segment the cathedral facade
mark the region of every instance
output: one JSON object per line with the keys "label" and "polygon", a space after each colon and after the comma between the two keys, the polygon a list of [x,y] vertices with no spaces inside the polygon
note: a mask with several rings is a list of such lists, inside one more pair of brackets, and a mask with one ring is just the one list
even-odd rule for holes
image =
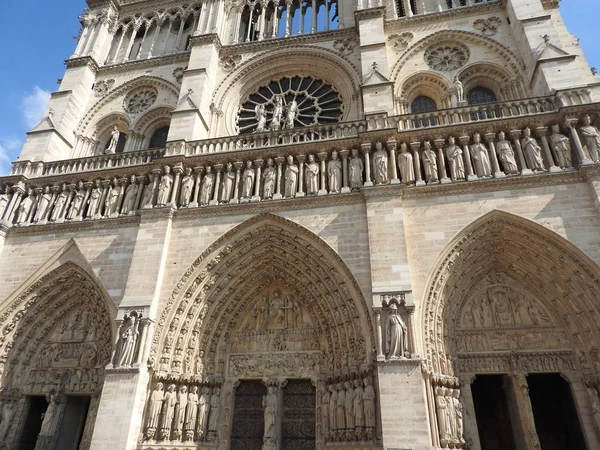
{"label": "cathedral facade", "polygon": [[30,131],[20,156],[0,183],[0,440],[9,450],[115,449],[354,450],[599,450],[600,446],[600,88],[574,36],[567,32],[555,0],[88,0],[77,47],[40,123]]}

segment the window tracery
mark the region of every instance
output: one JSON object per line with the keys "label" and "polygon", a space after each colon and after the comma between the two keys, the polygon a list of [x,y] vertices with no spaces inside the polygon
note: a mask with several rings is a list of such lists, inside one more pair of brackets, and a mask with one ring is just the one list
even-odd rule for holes
{"label": "window tracery", "polygon": [[437,106],[435,101],[429,97],[424,95],[419,95],[411,104],[411,113],[420,113],[429,112],[437,110]]}
{"label": "window tracery", "polygon": [[156,88],[147,86],[132,91],[127,95],[124,101],[124,107],[125,111],[131,114],[138,114],[147,110],[154,104],[158,96],[158,92]]}
{"label": "window tracery", "polygon": [[469,49],[464,45],[457,42],[456,43],[446,44],[436,44],[428,48],[425,52],[425,60],[429,67],[437,71],[453,71],[465,65],[469,59]]}
{"label": "window tracery", "polygon": [[494,92],[487,88],[478,86],[469,91],[467,95],[467,104],[472,105],[483,104],[496,102],[497,100]]}
{"label": "window tracery", "polygon": [[170,127],[168,126],[164,126],[155,130],[150,138],[148,149],[156,148],[165,148]]}

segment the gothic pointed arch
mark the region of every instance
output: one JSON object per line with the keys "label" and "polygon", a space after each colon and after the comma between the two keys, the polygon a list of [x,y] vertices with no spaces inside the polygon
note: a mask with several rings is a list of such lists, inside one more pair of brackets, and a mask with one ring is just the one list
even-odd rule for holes
{"label": "gothic pointed arch", "polygon": [[591,383],[597,383],[600,370],[600,333],[597,326],[600,315],[600,268],[580,250],[561,236],[532,221],[504,212],[495,210],[478,219],[457,235],[441,254],[429,278],[422,312],[423,334],[427,371],[436,379],[451,378],[459,374],[488,372],[503,373],[514,371],[533,372],[579,372]]}

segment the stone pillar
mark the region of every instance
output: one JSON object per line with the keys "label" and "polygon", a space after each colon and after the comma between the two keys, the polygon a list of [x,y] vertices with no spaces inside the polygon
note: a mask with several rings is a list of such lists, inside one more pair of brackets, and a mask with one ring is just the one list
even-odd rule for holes
{"label": "stone pillar", "polygon": [[3,220],[7,222],[12,223],[17,210],[19,204],[22,197],[25,192],[23,183],[20,182],[12,186],[13,194],[9,205],[5,211],[3,218]]}
{"label": "stone pillar", "polygon": [[551,152],[547,138],[548,132],[548,127],[539,127],[535,129],[538,136],[539,136],[541,141],[543,150],[547,161],[549,165],[549,172],[560,172],[562,169],[556,166],[554,159]]}
{"label": "stone pillar", "polygon": [[175,175],[171,195],[170,201],[168,206],[176,208],[177,206],[177,201],[180,185],[180,177],[183,172],[183,168],[180,164],[173,167],[173,172]]}
{"label": "stone pillar", "polygon": [[392,138],[387,141],[387,146],[389,151],[389,155],[391,166],[391,177],[390,184],[400,184],[400,181],[398,177],[398,168],[396,156],[397,142],[395,138]]}
{"label": "stone pillar", "polygon": [[299,172],[298,187],[298,191],[296,195],[298,197],[303,197],[305,196],[304,187],[304,162],[307,156],[303,155],[298,155],[296,158],[298,162]]}
{"label": "stone pillar", "polygon": [[522,169],[521,171],[521,175],[529,175],[533,173],[531,169],[527,168],[522,149],[520,139],[521,134],[521,130],[511,130],[509,133],[513,141],[514,147],[517,154],[519,163]]}
{"label": "stone pillar", "polygon": [[260,201],[260,191],[262,176],[262,168],[264,164],[264,159],[258,159],[254,161],[256,168],[255,177],[254,194],[251,199],[252,202],[256,202]]}
{"label": "stone pillar", "polygon": [[469,145],[468,144],[470,139],[471,138],[467,135],[459,137],[459,142],[463,149],[464,158],[466,170],[467,181],[472,181],[478,179],[477,175],[474,174],[472,164]]}
{"label": "stone pillar", "polygon": [[364,155],[365,177],[365,181],[363,185],[365,187],[370,187],[374,185],[371,178],[371,164],[370,159],[371,143],[369,142],[367,143],[361,143],[361,149]]}
{"label": "stone pillar", "polygon": [[438,174],[440,181],[440,183],[444,184],[449,183],[452,181],[447,175],[444,153],[444,149],[445,139],[437,139],[434,141],[438,154]]}
{"label": "stone pillar", "polygon": [[[509,376],[510,384],[515,401],[516,410],[518,415],[521,426],[521,436],[523,448],[532,449],[540,449],[540,445],[536,429],[531,402],[529,396],[529,390],[525,372],[517,372]],[[516,442],[518,448],[520,442]]]}
{"label": "stone pillar", "polygon": [[481,446],[478,429],[473,398],[472,394],[471,385],[475,378],[475,375],[460,375],[459,377],[463,407],[464,437],[465,441],[470,443],[469,450],[481,450]]}
{"label": "stone pillar", "polygon": [[214,166],[214,170],[216,174],[214,188],[213,197],[211,201],[210,200],[209,205],[218,205],[219,201],[219,187],[221,183],[221,173],[223,168],[223,164],[215,164]]}
{"label": "stone pillar", "polygon": [[140,207],[140,203],[145,185],[145,181],[146,177],[143,175],[141,175],[136,177],[136,181],[138,185],[138,189],[134,206],[133,211],[137,211]]}
{"label": "stone pillar", "polygon": [[381,310],[378,309],[374,311],[376,322],[376,333],[377,331],[376,337],[377,361],[385,361],[385,357],[383,349],[382,333],[381,316]]}
{"label": "stone pillar", "polygon": [[493,174],[495,178],[502,178],[506,176],[504,172],[500,171],[499,164],[495,147],[494,140],[496,135],[492,132],[485,134],[485,138],[487,143],[489,147],[488,152],[492,167]]}
{"label": "stone pillar", "polygon": [[422,186],[426,184],[422,177],[421,172],[421,163],[419,155],[419,150],[421,146],[421,142],[411,142],[410,146],[413,153],[413,163],[415,175],[415,186]]}
{"label": "stone pillar", "polygon": [[111,180],[101,180],[101,184],[103,188],[101,198],[96,213],[91,217],[94,219],[105,217],[106,211],[105,205],[106,199],[108,195],[111,188]]}
{"label": "stone pillar", "polygon": [[121,210],[124,196],[127,186],[129,180],[125,177],[119,180],[120,188],[118,197],[116,210],[112,217],[117,217],[119,214]]}
{"label": "stone pillar", "polygon": [[198,199],[201,183],[201,179],[204,168],[203,166],[198,166],[193,168],[196,175],[195,183],[192,200],[189,206],[191,208],[199,207],[198,206]]}
{"label": "stone pillar", "polygon": [[349,187],[349,170],[348,163],[349,149],[344,149],[339,152],[342,158],[343,177],[341,193],[350,193],[351,191]]}
{"label": "stone pillar", "polygon": [[236,171],[234,186],[233,198],[228,202],[231,204],[237,204],[239,201],[239,186],[241,174],[241,169],[243,166],[243,162],[239,161],[234,163],[234,167]]}
{"label": "stone pillar", "polygon": [[273,197],[274,200],[282,199],[281,189],[282,181],[282,166],[284,159],[283,157],[279,156],[274,159],[277,165],[276,191]]}
{"label": "stone pillar", "polygon": [[580,163],[580,165],[588,165],[593,164],[593,161],[585,156],[580,138],[575,126],[578,122],[579,118],[573,117],[575,118],[567,118],[565,122],[570,131]]}
{"label": "stone pillar", "polygon": [[325,152],[319,152],[318,155],[320,162],[320,183],[319,188],[318,195],[327,195],[328,191],[327,190],[326,180],[327,174],[326,163],[328,154]]}

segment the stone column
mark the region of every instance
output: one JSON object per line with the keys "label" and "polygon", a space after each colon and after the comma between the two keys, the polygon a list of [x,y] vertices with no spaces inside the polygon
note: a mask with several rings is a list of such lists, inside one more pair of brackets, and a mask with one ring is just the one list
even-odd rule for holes
{"label": "stone column", "polygon": [[298,155],[296,158],[298,162],[299,172],[298,187],[298,191],[296,195],[298,197],[303,197],[305,196],[304,187],[304,162],[306,158],[306,156],[302,154],[303,155]]}
{"label": "stone column", "polygon": [[143,175],[141,175],[136,177],[136,181],[138,185],[138,190],[136,195],[136,199],[134,205],[133,211],[137,211],[140,207],[140,203],[145,185],[145,181],[146,177]]}
{"label": "stone column", "polygon": [[449,183],[452,181],[447,175],[445,160],[444,153],[444,149],[445,139],[437,139],[434,141],[438,154],[438,175],[441,184]]}
{"label": "stone column", "polygon": [[197,166],[199,167],[194,167],[194,171],[196,174],[195,184],[193,194],[192,200],[189,206],[191,208],[199,207],[198,206],[198,199],[201,183],[201,179],[204,168],[203,166]]}
{"label": "stone column", "polygon": [[183,168],[180,164],[173,167],[173,173],[175,174],[172,191],[171,192],[171,196],[170,201],[168,206],[172,207],[177,208],[177,201],[180,185],[180,177],[183,172]]}
{"label": "stone column", "polygon": [[125,177],[124,177],[119,180],[120,188],[118,197],[116,210],[113,216],[114,217],[118,217],[119,213],[121,210],[124,196],[127,186],[129,180]]}
{"label": "stone column", "polygon": [[522,149],[520,139],[521,134],[521,130],[511,130],[509,133],[513,141],[514,147],[517,154],[519,163],[522,169],[521,171],[521,175],[529,175],[533,173],[531,169],[527,168]]}
{"label": "stone column", "polygon": [[23,183],[20,182],[12,186],[13,194],[10,203],[3,216],[3,220],[7,222],[12,223],[15,214],[18,206],[22,197],[25,192]]}
{"label": "stone column", "polygon": [[135,359],[134,363],[138,368],[142,364],[146,348],[148,330],[150,326],[150,320],[147,318],[142,318],[140,324],[141,331],[140,335],[141,335],[136,361]]}
{"label": "stone column", "polygon": [[472,394],[471,385],[475,378],[475,375],[460,375],[459,377],[463,407],[464,439],[470,443],[470,450],[481,450],[481,446],[475,412],[474,402]]}
{"label": "stone column", "polygon": [[66,186],[67,192],[68,190],[68,195],[64,205],[62,211],[57,218],[56,223],[62,223],[64,222],[66,218],[73,198],[75,194],[76,185],[74,184],[69,184]]}
{"label": "stone column", "polygon": [[218,198],[220,183],[221,185],[221,173],[223,168],[223,164],[215,164],[214,166],[214,170],[216,174],[215,181],[214,189],[213,198],[209,203],[209,205],[218,205],[219,201],[219,196]]}
{"label": "stone column", "polygon": [[497,155],[495,147],[494,140],[496,136],[493,132],[484,134],[486,135],[484,136],[489,147],[488,152],[492,167],[493,174],[495,178],[502,178],[506,176],[504,172],[500,171]]}
{"label": "stone column", "polygon": [[282,199],[281,189],[282,181],[282,166],[284,159],[284,157],[279,156],[274,159],[277,165],[276,189],[276,191],[272,198],[275,200]]}
{"label": "stone column", "polygon": [[409,144],[411,148],[413,155],[413,163],[415,175],[415,186],[422,186],[426,184],[422,177],[421,172],[421,161],[419,155],[419,150],[421,146],[421,142],[413,142]]}
{"label": "stone column", "polygon": [[[509,377],[512,393],[515,399],[517,413],[520,419],[520,423],[522,427],[522,437],[524,448],[533,449],[540,449],[540,445],[539,440],[535,426],[533,412],[529,395],[529,390],[525,372],[517,372]],[[520,446],[517,441],[517,446]]]}
{"label": "stone column", "polygon": [[105,206],[106,199],[111,188],[111,180],[102,180],[101,182],[102,188],[103,186],[101,200],[96,213],[92,218],[100,218],[104,217],[107,212]]}
{"label": "stone column", "polygon": [[364,155],[365,178],[364,187],[369,187],[374,186],[371,177],[371,166],[370,159],[371,143],[369,142],[367,143],[361,143],[361,149]]}
{"label": "stone column", "polygon": [[385,361],[385,357],[383,349],[382,333],[381,316],[381,310],[377,309],[374,313],[375,313],[376,325],[376,330],[377,334],[376,335],[377,357],[377,361]]}
{"label": "stone column", "polygon": [[260,191],[262,176],[262,168],[264,164],[264,159],[258,159],[254,161],[255,167],[256,165],[255,177],[254,194],[251,199],[252,202],[256,202],[260,201]]}
{"label": "stone column", "polygon": [[567,118],[565,121],[566,125],[569,129],[574,143],[576,152],[580,161],[580,165],[586,165],[593,164],[593,161],[589,158],[586,157],[583,148],[579,135],[575,127],[579,119],[575,117],[576,118]]}
{"label": "stone column", "polygon": [[474,174],[472,164],[470,153],[470,148],[468,144],[470,139],[471,138],[467,135],[459,137],[459,142],[463,149],[464,158],[466,170],[467,181],[472,181],[478,179],[477,175]]}
{"label": "stone column", "polygon": [[387,141],[387,147],[389,151],[389,156],[392,170],[390,184],[400,184],[400,181],[398,177],[398,165],[396,157],[397,143],[396,138],[392,138]]}
{"label": "stone column", "polygon": [[318,155],[320,162],[320,188],[317,195],[326,195],[328,194],[326,182],[327,173],[326,164],[328,153],[326,152],[319,152]]}
{"label": "stone column", "polygon": [[241,169],[243,166],[243,162],[239,161],[234,163],[234,167],[236,171],[234,186],[233,198],[228,202],[231,204],[235,204],[239,203],[239,186],[241,174]]}
{"label": "stone column", "polygon": [[339,153],[342,158],[343,177],[341,193],[350,193],[351,191],[349,187],[349,170],[348,163],[349,149],[342,149]]}
{"label": "stone column", "polygon": [[547,138],[548,132],[548,127],[539,127],[535,129],[538,136],[539,136],[541,141],[543,150],[549,165],[549,172],[559,172],[563,170],[556,166]]}

